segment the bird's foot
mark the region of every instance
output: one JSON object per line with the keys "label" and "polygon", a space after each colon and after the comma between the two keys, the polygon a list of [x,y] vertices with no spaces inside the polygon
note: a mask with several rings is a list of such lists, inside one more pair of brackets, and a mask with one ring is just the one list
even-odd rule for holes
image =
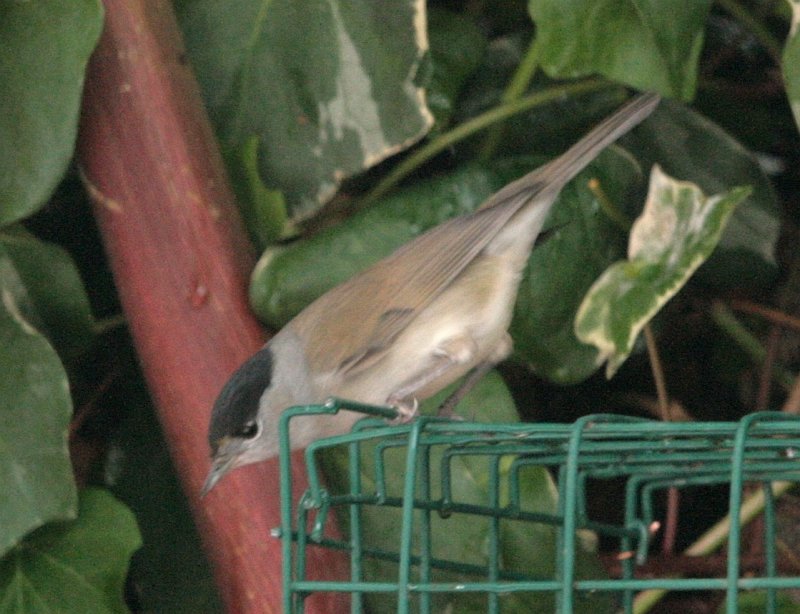
{"label": "bird's foot", "polygon": [[438,407],[436,415],[439,417],[457,421],[463,421],[465,418],[455,412],[455,408],[460,400],[460,397],[456,398],[453,394]]}
{"label": "bird's foot", "polygon": [[407,424],[413,420],[419,415],[418,408],[419,404],[416,398],[407,399],[399,399],[391,396],[388,400],[388,404],[397,410],[398,416],[389,422],[390,424],[395,425]]}

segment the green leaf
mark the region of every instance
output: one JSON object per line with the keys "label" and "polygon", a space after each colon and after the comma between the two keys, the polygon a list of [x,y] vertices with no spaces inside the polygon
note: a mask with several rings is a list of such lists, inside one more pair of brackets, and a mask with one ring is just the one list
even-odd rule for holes
{"label": "green leaf", "polygon": [[604,153],[563,190],[550,215],[550,223],[559,229],[534,248],[521,283],[510,331],[514,341],[515,355],[539,375],[559,384],[578,383],[597,370],[597,353],[595,349],[580,342],[574,334],[574,318],[584,296],[599,275],[612,263],[624,255],[624,235],[620,228],[602,208],[602,203],[588,187],[589,180],[597,180],[608,201],[623,212],[631,211],[633,203],[641,202],[638,191],[645,177],[635,161],[620,148],[613,148]]}
{"label": "green leaf", "polygon": [[29,531],[51,520],[75,517],[76,494],[67,447],[67,429],[72,410],[66,374],[55,352],[44,337],[24,318],[21,300],[27,296],[20,279],[9,258],[0,249],[0,492],[4,493],[0,501],[0,554],[18,542]]}
{"label": "green leaf", "polygon": [[176,5],[190,56],[224,149],[235,150],[254,135],[258,137],[260,170],[266,186],[284,193],[293,217],[307,217],[332,197],[342,180],[376,164],[422,137],[433,123],[418,76],[427,48],[424,2],[400,0],[373,1],[273,0],[240,0],[222,3],[215,0],[184,0]]}
{"label": "green leaf", "polygon": [[540,63],[550,77],[570,78],[599,74],[643,90],[650,90],[685,100],[691,100],[696,90],[698,63],[703,43],[705,23],[712,0],[529,0],[528,7],[535,24]]}
{"label": "green leaf", "polygon": [[94,614],[129,612],[122,595],[130,556],[141,544],[134,517],[127,509],[106,492],[98,489],[89,489],[81,493],[79,513],[76,521],[51,524],[36,531],[10,552],[0,563],[0,614],[22,614],[63,612],[67,613],[90,612]]}
{"label": "green leaf", "polygon": [[[542,578],[553,578],[557,551],[556,532],[550,525],[520,521],[507,521],[501,526],[502,558],[505,569]],[[549,472],[541,467],[530,466],[520,471],[520,508],[529,512],[557,515],[558,500],[556,486]],[[607,579],[607,575],[597,555],[598,549],[597,535],[589,529],[578,529],[577,534],[575,560],[576,577],[582,579]],[[575,595],[574,612],[598,614],[616,612],[614,595],[607,593],[581,593]],[[535,611],[543,614],[557,611],[553,593],[543,592],[536,597],[537,610],[529,610],[519,606],[513,611],[521,613]],[[507,504],[507,493],[502,493],[501,503]],[[501,471],[501,479],[507,479],[507,471]]]}
{"label": "green leaf", "polygon": [[44,203],[59,182],[72,155],[77,127],[85,67],[102,27],[102,7],[99,0],[37,0],[32,2],[5,1],[0,3],[0,77],[0,220],[2,226],[30,215]]}
{"label": "green leaf", "polygon": [[648,166],[657,162],[667,174],[697,184],[705,194],[722,193],[734,185],[750,185],[753,192],[742,206],[737,207],[723,234],[718,247],[708,264],[698,274],[704,283],[721,287],[763,286],[775,277],[777,270],[774,254],[780,231],[780,206],[770,182],[752,153],[713,122],[680,103],[664,100],[649,119],[635,131],[625,136],[623,142]]}
{"label": "green leaf", "polygon": [[457,98],[466,80],[479,66],[487,43],[485,37],[470,18],[464,15],[431,6],[428,25],[433,72],[427,91],[427,101],[430,109],[436,119],[436,127],[441,128],[446,125],[454,109]]}
{"label": "green leaf", "polygon": [[[800,599],[798,599],[796,592],[789,589],[777,591],[776,602],[777,609],[771,610],[768,608],[773,607],[770,603],[766,591],[761,590],[749,591],[742,591],[737,598],[737,612],[740,614],[761,614],[774,611],[777,614],[796,614],[800,609]],[[727,612],[726,603],[722,602],[717,610],[717,614],[724,614]]]}
{"label": "green leaf", "polygon": [[[553,577],[556,554],[555,528],[551,526],[518,522],[504,522],[502,528],[501,558],[504,568],[539,577]],[[444,518],[434,515],[431,520],[432,556],[470,564],[487,565],[488,520],[478,516],[460,514]],[[479,422],[519,422],[510,393],[497,373],[489,373],[456,408],[461,416]],[[485,459],[457,456],[452,459],[452,493],[458,501],[484,505],[488,503],[489,468]],[[396,552],[400,545],[401,509],[364,505],[361,510],[362,534],[366,545]],[[557,508],[557,491],[547,470],[540,466],[525,470],[522,481],[525,510],[555,514]],[[486,611],[486,596],[466,593],[434,595],[432,612],[482,613]],[[554,611],[554,595],[545,593],[514,594],[503,596],[503,611],[548,614]],[[400,496],[403,491],[405,468],[405,448],[390,450],[384,455],[388,496]],[[349,488],[346,455],[337,450],[332,450],[325,456],[327,481],[339,492]],[[365,574],[371,580],[396,581],[397,564],[364,558]],[[373,446],[365,446],[361,456],[362,468],[362,492],[375,493]],[[594,553],[581,547],[576,554],[580,570],[596,578],[604,575]],[[373,595],[368,600],[372,612],[387,612],[396,610],[396,596]],[[441,447],[432,451],[431,458],[433,497],[439,497]],[[611,612],[610,601],[594,597],[591,604],[577,603],[575,612]],[[476,577],[436,570],[432,581],[442,582],[475,581]],[[428,400],[421,409],[422,413],[434,413],[439,404],[452,392],[451,388]],[[509,467],[501,466],[501,481],[507,480]],[[338,514],[337,519],[346,522],[347,514]]]}
{"label": "green leaf", "polygon": [[797,31],[800,24],[800,0],[787,0],[792,11],[791,29],[783,52],[782,65],[783,76],[787,94],[797,126],[800,127],[800,37]]}
{"label": "green leaf", "polygon": [[750,188],[735,188],[724,194],[707,197],[693,184],[668,178],[657,165],[652,171],[649,194],[644,210],[632,228],[628,250],[628,260],[615,263],[592,286],[580,307],[575,322],[575,332],[579,339],[598,348],[600,362],[608,360],[606,375],[610,378],[627,358],[640,331],[665,303],[672,298],[713,251],[735,206],[745,199],[750,192]]}
{"label": "green leaf", "polygon": [[287,235],[292,234],[295,230],[289,219],[285,200],[281,192],[267,188],[264,184],[258,171],[258,138],[254,136],[247,140],[235,151],[226,155],[232,185],[235,191],[246,227],[258,249],[263,249]]}
{"label": "green leaf", "polygon": [[58,246],[40,241],[21,227],[12,227],[0,231],[0,252],[5,253],[12,262],[29,298],[21,304],[32,307],[23,314],[37,329],[45,335],[65,360],[76,356],[85,350],[94,337],[93,322],[90,305],[78,271],[68,253]]}

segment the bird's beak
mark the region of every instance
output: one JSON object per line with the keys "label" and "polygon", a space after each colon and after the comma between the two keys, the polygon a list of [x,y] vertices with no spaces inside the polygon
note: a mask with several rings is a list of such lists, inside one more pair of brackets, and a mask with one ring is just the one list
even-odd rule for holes
{"label": "bird's beak", "polygon": [[206,496],[223,476],[234,467],[234,462],[236,458],[234,455],[221,454],[214,457],[212,464],[203,486],[200,494],[201,498]]}

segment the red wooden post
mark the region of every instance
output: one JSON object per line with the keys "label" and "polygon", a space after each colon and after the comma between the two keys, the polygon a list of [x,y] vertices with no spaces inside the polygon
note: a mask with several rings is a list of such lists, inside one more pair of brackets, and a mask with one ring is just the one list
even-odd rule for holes
{"label": "red wooden post", "polygon": [[[89,65],[78,145],[80,161],[136,348],[178,471],[212,563],[220,592],[228,612],[281,612],[280,543],[268,535],[271,528],[279,525],[278,469],[276,460],[238,470],[227,476],[204,501],[197,497],[210,462],[206,431],[212,401],[231,372],[264,342],[264,334],[248,308],[245,289],[254,258],[234,203],[217,146],[184,50],[171,3],[165,0],[104,0],[106,15],[105,31]],[[308,568],[320,577],[341,577],[346,563],[340,555],[314,550]],[[310,601],[307,612],[346,611],[346,598],[321,595]]]}

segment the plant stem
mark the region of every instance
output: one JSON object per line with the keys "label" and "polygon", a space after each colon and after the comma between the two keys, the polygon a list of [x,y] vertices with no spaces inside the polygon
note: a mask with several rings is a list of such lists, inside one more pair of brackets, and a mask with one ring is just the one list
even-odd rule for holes
{"label": "plant stem", "polygon": [[775,325],[792,328],[800,332],[800,318],[787,314],[780,310],[768,307],[747,300],[735,299],[730,302],[731,307],[735,310],[758,315],[768,320]]}
{"label": "plant stem", "polygon": [[[530,43],[528,49],[501,98],[502,103],[511,103],[519,99],[527,89],[538,67],[538,46],[534,37]],[[479,159],[484,162],[489,160],[494,154],[502,138],[505,128],[505,123],[497,123],[487,135],[480,152]]]}
{"label": "plant stem", "polygon": [[[729,307],[720,302],[714,302],[711,311],[711,316],[716,325],[732,338],[750,357],[754,363],[761,364],[766,357],[766,350],[757,338],[738,320]],[[794,382],[794,375],[775,365],[774,374],[775,381],[787,391],[791,390]]]}
{"label": "plant stem", "polygon": [[[643,331],[656,388],[660,414],[663,421],[671,421],[670,406],[666,385],[666,380],[655,337],[650,322],[644,326]],[[680,497],[679,491],[674,487],[668,488],[668,494],[662,548],[663,554],[671,554],[674,550],[674,546],[676,538]]]}
{"label": "plant stem", "polygon": [[786,413],[794,415],[800,415],[800,375],[795,380],[795,381],[784,404],[783,409]]}
{"label": "plant stem", "polygon": [[360,207],[370,204],[381,198],[415,170],[439,153],[454,144],[498,122],[537,106],[544,104],[568,95],[573,95],[609,87],[606,81],[591,78],[581,81],[568,84],[562,84],[496,107],[475,117],[438,137],[409,156],[400,163],[361,200]]}
{"label": "plant stem", "polygon": [[594,195],[601,207],[604,213],[622,230],[626,233],[630,231],[632,224],[631,220],[613,203],[604,190],[598,179],[593,178],[588,181],[588,188]]}
{"label": "plant stem", "polygon": [[93,325],[94,333],[99,336],[103,335],[109,332],[127,325],[127,318],[123,313],[119,313],[103,318],[95,319]]}
{"label": "plant stem", "polygon": [[660,411],[662,420],[666,421],[670,421],[669,408],[669,402],[663,368],[655,339],[650,322],[644,326],[643,331],[651,367],[655,383]]}

